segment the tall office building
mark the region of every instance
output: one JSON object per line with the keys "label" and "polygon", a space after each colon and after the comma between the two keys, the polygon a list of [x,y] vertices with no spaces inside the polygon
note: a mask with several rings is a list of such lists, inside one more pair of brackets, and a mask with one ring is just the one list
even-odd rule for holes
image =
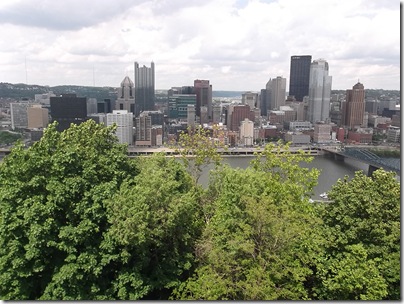
{"label": "tall office building", "polygon": [[310,69],[309,98],[308,113],[308,120],[313,123],[319,122],[321,121],[326,122],[329,120],[332,77],[329,74],[329,66],[327,62],[323,59],[319,59],[312,62]]}
{"label": "tall office building", "polygon": [[136,145],[139,146],[151,146],[151,138],[152,140],[151,133],[152,127],[151,116],[148,115],[144,113],[142,113],[135,119],[136,121]]}
{"label": "tall office building", "polygon": [[126,110],[114,110],[113,113],[106,114],[107,122],[107,126],[111,126],[113,124],[117,124],[116,134],[118,138],[120,143],[126,143],[129,145],[133,145],[133,113],[129,112]]}
{"label": "tall office building", "polygon": [[71,123],[80,124],[87,120],[87,97],[77,97],[76,94],[63,94],[60,96],[54,96],[50,97],[50,102],[51,116],[53,120],[58,122],[57,130],[61,131],[65,130],[69,128]]}
{"label": "tall office building", "polygon": [[42,107],[42,105],[38,104],[34,104],[27,108],[28,126],[29,129],[40,128],[44,128],[48,125],[49,121],[48,114],[48,109]]}
{"label": "tall office building", "polygon": [[196,79],[198,80],[194,80],[194,91],[196,95],[196,115],[200,117],[201,117],[201,107],[205,106],[206,108],[207,106],[207,111],[208,119],[211,120],[212,118],[212,85],[209,84],[209,80],[202,80]]}
{"label": "tall office building", "polygon": [[249,92],[242,93],[242,104],[244,104],[249,105],[251,109],[258,108],[260,107],[259,102],[259,97],[258,93],[252,92],[249,91]]}
{"label": "tall office building", "polygon": [[247,118],[244,119],[244,120],[240,122],[240,126],[239,128],[240,136],[239,134],[240,139],[240,143],[245,146],[252,146],[254,142],[254,122],[250,120]]}
{"label": "tall office building", "polygon": [[309,95],[309,90],[310,68],[312,56],[308,55],[296,56],[291,56],[290,75],[289,91],[289,95],[293,95],[297,101],[303,101],[303,97]]}
{"label": "tall office building", "polygon": [[221,113],[222,109],[221,105],[216,103],[217,104],[213,104],[212,109],[212,122],[216,124],[220,123],[221,121]]}
{"label": "tall office building", "polygon": [[346,116],[345,122],[348,127],[352,129],[355,127],[359,127],[363,126],[365,110],[365,92],[363,84],[358,83],[353,86],[352,90],[346,90]]}
{"label": "tall office building", "polygon": [[261,89],[259,96],[260,104],[260,116],[266,116],[267,114],[266,93],[267,95],[266,89]]}
{"label": "tall office building", "polygon": [[193,127],[195,126],[195,118],[196,120],[195,113],[195,105],[193,104],[188,104],[187,107],[187,122],[188,126]]}
{"label": "tall office building", "polygon": [[135,87],[135,116],[137,116],[143,111],[153,111],[155,104],[155,69],[154,62],[151,62],[151,68],[144,66],[140,68],[138,62],[135,62],[134,65]]}
{"label": "tall office building", "polygon": [[365,103],[365,111],[371,114],[377,114],[377,107],[378,105],[376,100],[366,100]]}
{"label": "tall office building", "polygon": [[126,76],[121,83],[119,88],[118,90],[118,94],[117,99],[115,103],[115,109],[118,110],[125,110],[129,112],[134,113],[135,109],[134,84],[132,80],[127,76]]}
{"label": "tall office building", "polygon": [[95,98],[88,98],[87,101],[87,115],[95,114],[98,113],[97,108],[97,99]]}
{"label": "tall office building", "polygon": [[286,78],[284,78],[280,76],[277,77],[272,79],[271,86],[271,94],[270,105],[269,110],[279,110],[280,106],[284,106],[285,105],[286,95]]}
{"label": "tall office building", "polygon": [[269,112],[271,103],[272,87],[272,79],[270,78],[268,82],[266,84],[266,88],[261,90],[260,102],[261,116],[267,116],[268,112]]}
{"label": "tall office building", "polygon": [[97,101],[97,113],[111,113],[113,110],[113,106],[111,100],[112,99],[105,99],[102,101]]}
{"label": "tall office building", "polygon": [[10,103],[11,126],[13,130],[17,128],[26,128],[28,125],[28,119],[27,108],[31,105],[27,102],[19,102],[17,103]]}
{"label": "tall office building", "polygon": [[230,117],[226,120],[229,122],[227,126],[229,130],[234,131],[239,131],[239,128],[242,120],[243,121],[247,117],[250,121],[254,121],[255,119],[254,111],[252,111],[248,105],[243,105],[237,104],[235,105],[231,104],[233,105],[229,105],[228,112],[228,116]]}
{"label": "tall office building", "polygon": [[188,105],[196,105],[196,95],[194,94],[174,94],[168,98],[168,104],[169,108],[168,117],[171,119],[175,119],[186,120],[188,116]]}

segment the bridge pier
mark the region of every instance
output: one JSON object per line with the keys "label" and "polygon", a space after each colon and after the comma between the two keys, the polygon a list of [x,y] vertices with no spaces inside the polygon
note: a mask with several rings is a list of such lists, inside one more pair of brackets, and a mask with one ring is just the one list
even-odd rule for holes
{"label": "bridge pier", "polygon": [[340,161],[344,161],[345,157],[342,155],[338,154],[334,154],[335,160]]}

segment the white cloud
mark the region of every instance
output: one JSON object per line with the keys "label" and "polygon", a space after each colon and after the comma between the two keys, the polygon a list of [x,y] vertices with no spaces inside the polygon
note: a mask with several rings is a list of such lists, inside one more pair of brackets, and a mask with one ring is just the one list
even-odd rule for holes
{"label": "white cloud", "polygon": [[297,54],[311,54],[313,59],[324,58],[329,62],[334,89],[348,89],[359,79],[368,88],[399,89],[400,63],[400,5],[399,1],[281,0],[217,0],[213,1],[181,0],[141,0],[93,1],[65,0],[55,1],[45,0],[31,1],[27,0],[13,1],[7,0],[0,3],[0,23],[2,27],[2,38],[0,42],[0,82],[25,82],[25,58],[27,58],[28,82],[43,85],[72,84],[93,85],[93,70],[96,75],[96,85],[117,86],[127,74],[133,79],[133,61],[149,66],[152,60],[156,66],[156,88],[169,88],[173,86],[192,85],[194,79],[210,79],[214,90],[259,90],[264,87],[269,78],[278,76],[289,77],[290,56]]}

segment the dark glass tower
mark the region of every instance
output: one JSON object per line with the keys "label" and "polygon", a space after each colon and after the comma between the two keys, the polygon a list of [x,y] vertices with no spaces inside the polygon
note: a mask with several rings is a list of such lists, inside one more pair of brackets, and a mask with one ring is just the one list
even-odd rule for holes
{"label": "dark glass tower", "polygon": [[291,56],[290,75],[289,91],[289,95],[293,95],[297,101],[303,101],[303,97],[309,95],[309,90],[310,68],[312,56],[310,55],[294,55],[296,56]]}
{"label": "dark glass tower", "polygon": [[57,131],[63,131],[69,128],[71,123],[79,124],[87,120],[87,97],[77,97],[76,94],[63,94],[60,96],[50,97],[50,107],[52,120],[58,122]]}
{"label": "dark glass tower", "polygon": [[149,68],[145,66],[139,67],[138,61],[134,63],[135,89],[135,116],[137,116],[143,111],[153,111],[155,104],[155,69],[154,64],[155,63],[151,62],[151,67]]}
{"label": "dark glass tower", "polygon": [[212,116],[212,85],[209,84],[209,80],[202,80],[196,79],[198,80],[194,80],[194,91],[196,95],[196,115],[200,117],[201,115],[201,108],[202,106],[206,106],[208,111],[208,117],[211,118]]}

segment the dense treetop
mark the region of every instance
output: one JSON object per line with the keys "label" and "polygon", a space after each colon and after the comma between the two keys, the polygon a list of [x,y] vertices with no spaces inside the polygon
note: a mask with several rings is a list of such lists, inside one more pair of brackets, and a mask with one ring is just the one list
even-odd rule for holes
{"label": "dense treetop", "polygon": [[[263,154],[257,156],[247,169],[235,169],[222,165],[212,146],[199,131],[184,136],[180,142],[184,147],[183,161],[160,154],[149,157],[127,158],[127,146],[118,144],[114,127],[105,127],[90,120],[59,133],[54,122],[47,128],[42,139],[29,148],[17,145],[0,165],[0,298],[6,300],[136,300],[141,299],[270,300],[365,300],[400,299],[400,186],[393,174],[378,169],[370,178],[359,172],[355,177],[338,181],[329,193],[331,202],[327,204],[312,204],[309,199],[318,177],[318,170],[300,167],[301,161],[311,161],[304,153],[292,155],[286,146],[267,145]],[[216,165],[207,188],[202,188],[197,182],[200,170],[206,163],[213,161]]]}

